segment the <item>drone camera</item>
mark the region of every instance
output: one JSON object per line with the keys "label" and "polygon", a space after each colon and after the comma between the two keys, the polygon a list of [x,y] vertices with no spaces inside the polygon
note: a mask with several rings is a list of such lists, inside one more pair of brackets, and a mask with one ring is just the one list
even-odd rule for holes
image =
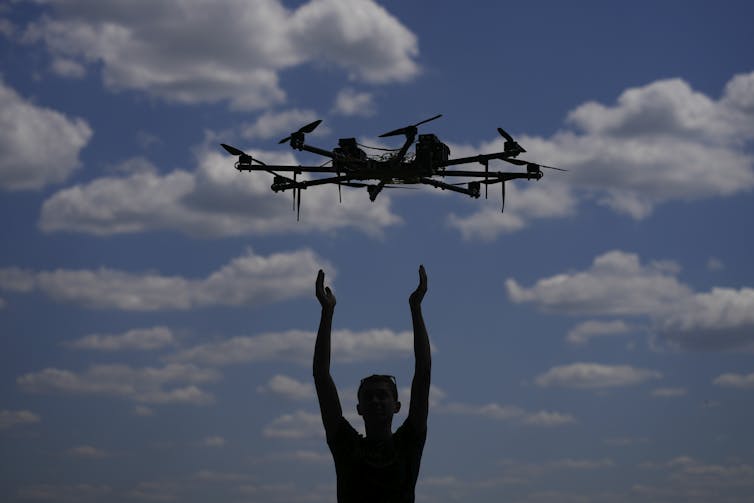
{"label": "drone camera", "polygon": [[473,181],[468,183],[468,189],[472,197],[477,198],[481,195],[480,194],[481,182],[477,181]]}

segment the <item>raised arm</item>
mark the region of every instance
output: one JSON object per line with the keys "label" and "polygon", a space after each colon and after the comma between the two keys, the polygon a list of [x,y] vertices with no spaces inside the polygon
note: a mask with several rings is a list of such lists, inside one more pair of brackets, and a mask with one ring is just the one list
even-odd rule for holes
{"label": "raised arm", "polygon": [[409,302],[413,324],[415,365],[414,376],[412,381],[410,406],[407,420],[411,422],[416,431],[421,432],[426,430],[429,405],[429,397],[431,374],[431,355],[429,339],[425,324],[422,316],[421,303],[427,290],[427,274],[422,264],[419,269],[419,284],[415,291],[410,295]]}
{"label": "raised arm", "polygon": [[322,307],[320,322],[315,345],[313,364],[313,375],[323,423],[328,440],[335,434],[339,422],[342,415],[342,410],[335,384],[330,373],[331,336],[332,320],[336,303],[336,299],[329,287],[324,287],[324,272],[320,270],[317,277],[315,287],[316,296]]}

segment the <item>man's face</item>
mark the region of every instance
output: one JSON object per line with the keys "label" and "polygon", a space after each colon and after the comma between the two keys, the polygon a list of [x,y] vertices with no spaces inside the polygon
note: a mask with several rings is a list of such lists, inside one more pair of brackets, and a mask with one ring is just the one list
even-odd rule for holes
{"label": "man's face", "polygon": [[386,418],[396,413],[400,408],[400,403],[394,399],[390,385],[384,382],[369,382],[364,385],[361,391],[357,408],[358,413],[363,416],[377,419],[382,417]]}

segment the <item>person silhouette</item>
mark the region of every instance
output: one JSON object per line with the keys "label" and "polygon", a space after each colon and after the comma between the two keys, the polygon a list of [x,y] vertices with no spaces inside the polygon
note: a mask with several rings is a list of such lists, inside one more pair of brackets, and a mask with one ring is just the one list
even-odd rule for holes
{"label": "person silhouette", "polygon": [[401,426],[393,433],[392,428],[393,415],[401,409],[395,377],[386,375],[372,375],[362,379],[357,392],[357,411],[364,421],[366,436],[360,435],[343,416],[337,389],[330,373],[331,336],[332,322],[336,300],[330,288],[324,285],[324,272],[320,269],[316,281],[316,296],[322,308],[313,361],[313,375],[328,446],[332,454],[336,470],[338,503],[413,503],[415,499],[415,487],[426,437],[431,373],[431,358],[429,338],[422,315],[421,304],[427,290],[427,274],[422,264],[419,269],[419,284],[409,297],[413,328],[415,364],[408,416]]}

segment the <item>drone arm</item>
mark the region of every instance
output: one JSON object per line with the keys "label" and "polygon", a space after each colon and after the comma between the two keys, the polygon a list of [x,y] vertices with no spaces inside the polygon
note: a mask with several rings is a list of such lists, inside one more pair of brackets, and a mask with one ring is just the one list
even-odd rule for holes
{"label": "drone arm", "polygon": [[423,177],[420,178],[420,182],[444,190],[448,190],[468,195],[475,198],[479,198],[478,184],[476,190],[459,186],[453,185],[443,182],[429,178]]}
{"label": "drone arm", "polygon": [[489,172],[485,174],[477,171],[453,170],[446,170],[438,174],[442,176],[475,177],[483,175],[490,180],[483,180],[482,183],[491,184],[516,179],[540,179],[543,175],[541,171],[537,172],[516,173],[502,172]]}
{"label": "drone arm", "polygon": [[502,151],[497,153],[485,154],[454,159],[447,159],[449,160],[437,164],[438,167],[443,167],[463,164],[472,163],[484,163],[492,159],[506,160],[506,158],[510,155]]}
{"label": "drone arm", "polygon": [[332,151],[328,151],[320,148],[304,144],[303,144],[299,150],[302,150],[334,159],[336,155]]}
{"label": "drone arm", "polygon": [[343,175],[339,176],[311,180],[307,180],[294,182],[286,180],[279,182],[274,182],[271,187],[274,192],[283,191],[293,189],[305,189],[311,186],[321,185],[331,183],[336,183],[349,182],[353,178],[347,175]]}

